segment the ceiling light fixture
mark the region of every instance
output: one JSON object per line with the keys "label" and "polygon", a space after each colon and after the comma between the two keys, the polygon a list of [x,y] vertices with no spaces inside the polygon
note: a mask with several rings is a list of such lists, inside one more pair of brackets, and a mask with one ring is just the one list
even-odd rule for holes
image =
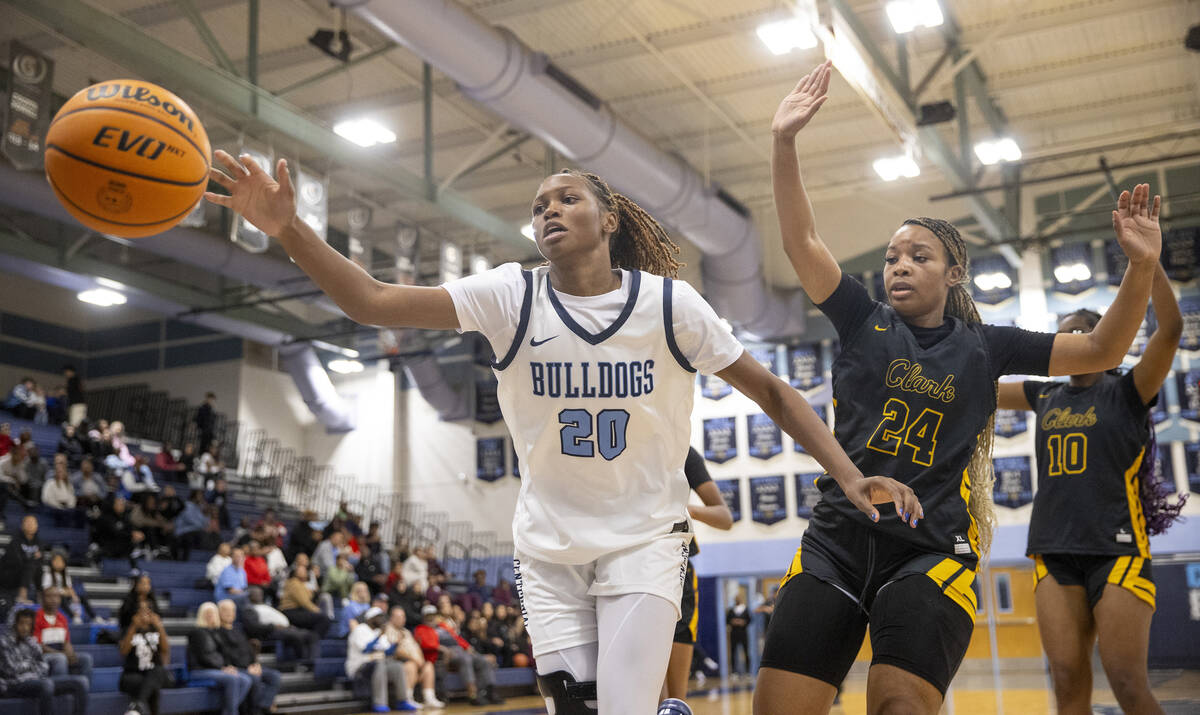
{"label": "ceiling light fixture", "polygon": [[913,178],[920,175],[920,167],[911,156],[906,154],[898,156],[878,159],[873,162],[873,168],[883,181],[891,182],[901,177],[908,178]]}
{"label": "ceiling light fixture", "polygon": [[886,5],[886,12],[895,32],[899,34],[905,34],[919,27],[931,28],[941,25],[944,20],[943,14],[937,0],[893,0]]}
{"label": "ceiling light fixture", "polygon": [[334,131],[340,136],[364,148],[380,144],[394,143],[396,139],[396,134],[374,120],[366,118],[347,120],[335,124]]}
{"label": "ceiling light fixture", "polygon": [[1092,274],[1090,268],[1083,262],[1061,265],[1054,268],[1054,276],[1058,282],[1064,284],[1085,281],[1091,278]]}
{"label": "ceiling light fixture", "polygon": [[1004,290],[1012,287],[1012,280],[1005,272],[995,271],[997,272],[982,273],[974,277],[974,284],[981,290],[987,292],[995,290]]}
{"label": "ceiling light fixture", "polygon": [[364,366],[359,360],[339,359],[333,359],[328,364],[328,368],[332,371],[341,374],[347,374],[360,373],[364,371]]}
{"label": "ceiling light fixture", "polygon": [[116,305],[124,305],[127,301],[126,296],[121,293],[105,288],[95,288],[77,293],[77,299],[83,302],[102,307],[110,307]]}
{"label": "ceiling light fixture", "polygon": [[773,55],[784,55],[795,49],[809,49],[817,46],[817,39],[808,24],[799,18],[791,18],[763,24],[756,29],[756,34]]}
{"label": "ceiling light fixture", "polygon": [[1003,162],[1012,162],[1019,161],[1023,155],[1015,140],[1010,137],[1004,137],[998,139],[979,142],[974,147],[975,153],[981,163],[988,166]]}

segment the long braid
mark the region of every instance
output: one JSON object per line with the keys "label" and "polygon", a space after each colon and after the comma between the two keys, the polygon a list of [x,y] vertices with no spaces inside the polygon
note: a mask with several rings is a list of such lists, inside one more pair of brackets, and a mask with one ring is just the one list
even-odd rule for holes
{"label": "long braid", "polygon": [[[995,412],[993,411],[983,429],[978,436],[976,447],[968,463],[967,472],[970,488],[970,494],[967,507],[978,531],[978,540],[981,553],[985,558],[989,552],[996,524],[993,500],[994,466],[992,461]],[[964,275],[950,290],[946,302],[945,313],[968,323],[982,323],[981,317],[967,287],[969,283],[970,261],[966,244],[958,230],[949,222],[939,219],[920,217],[906,220],[904,224],[917,225],[927,229],[939,239],[945,248],[951,264],[962,266]]]}
{"label": "long braid", "polygon": [[[1142,460],[1137,473],[1132,477],[1137,488],[1144,525],[1149,536],[1165,533],[1175,521],[1183,519],[1181,511],[1187,500],[1189,494],[1183,493],[1176,494],[1173,483],[1165,479],[1159,464],[1156,431],[1153,420],[1147,415],[1148,436]],[[1080,308],[1067,316],[1083,318],[1093,330],[1102,317],[1098,312],[1085,308]],[[1115,368],[1108,373],[1119,375],[1119,370]],[[1172,495],[1176,496],[1173,504],[1170,499]]]}
{"label": "long braid", "polygon": [[573,169],[564,169],[557,173],[570,175],[586,180],[604,210],[612,211],[617,215],[618,227],[608,241],[612,268],[635,269],[665,277],[675,278],[679,269],[685,265],[674,258],[681,250],[671,239],[663,227],[645,210],[629,198],[612,190],[603,179],[594,174]]}

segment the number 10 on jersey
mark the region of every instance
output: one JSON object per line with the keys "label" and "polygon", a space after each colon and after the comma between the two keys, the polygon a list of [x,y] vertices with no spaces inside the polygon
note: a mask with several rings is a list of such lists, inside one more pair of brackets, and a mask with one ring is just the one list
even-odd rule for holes
{"label": "number 10 on jersey", "polygon": [[571,456],[589,458],[594,457],[597,450],[605,460],[612,460],[625,450],[629,413],[621,409],[605,409],[593,416],[590,411],[583,409],[565,409],[559,412],[559,422],[562,426],[560,433],[562,453]]}

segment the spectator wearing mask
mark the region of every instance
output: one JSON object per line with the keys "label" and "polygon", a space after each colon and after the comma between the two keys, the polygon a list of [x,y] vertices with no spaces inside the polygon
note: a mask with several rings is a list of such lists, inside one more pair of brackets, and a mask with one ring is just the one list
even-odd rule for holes
{"label": "spectator wearing mask", "polygon": [[125,597],[118,611],[118,624],[123,633],[133,621],[135,614],[144,608],[148,609],[156,615],[161,616],[158,604],[158,600],[153,588],[152,580],[148,573],[143,573],[135,579],[130,591]]}
{"label": "spectator wearing mask", "polygon": [[62,370],[66,389],[65,401],[68,406],[67,422],[72,426],[76,426],[86,419],[87,413],[86,396],[82,381],[73,365],[65,365]]}
{"label": "spectator wearing mask", "polygon": [[70,640],[70,621],[61,608],[62,598],[58,588],[43,589],[40,608],[35,612],[34,637],[41,646],[52,676],[72,674],[83,676],[90,686],[94,661],[89,653],[76,653]]}
{"label": "spectator wearing mask", "polygon": [[16,612],[11,627],[0,627],[0,697],[36,699],[39,715],[51,715],[55,713],[54,698],[57,694],[70,696],[73,715],[86,715],[88,700],[88,681],[80,675],[51,675],[50,668],[34,635],[35,612],[26,608]]}
{"label": "spectator wearing mask", "polygon": [[[355,681],[371,684],[372,712],[413,711],[420,709],[409,697],[411,690],[408,686],[403,665],[393,657],[398,646],[391,642],[381,629],[388,618],[380,608],[371,608],[363,614],[363,622],[356,625],[347,640],[346,674]],[[389,688],[395,693],[398,702],[391,707]]]}
{"label": "spectator wearing mask", "polygon": [[245,550],[241,547],[234,547],[231,552],[231,563],[221,573],[214,587],[214,600],[218,601],[228,598],[234,598],[243,596],[248,588],[247,574],[245,568],[245,561],[246,557]]}
{"label": "spectator wearing mask", "polygon": [[237,622],[237,605],[231,600],[226,599],[217,603],[220,626],[216,633],[216,637],[228,663],[237,669],[238,673],[250,676],[251,684],[246,702],[252,715],[257,715],[271,709],[280,687],[281,675],[277,670],[262,666],[243,628]]}
{"label": "spectator wearing mask", "polygon": [[214,554],[207,563],[206,568],[206,577],[211,584],[215,586],[225,568],[232,564],[232,545],[226,542],[222,542],[218,547]]}
{"label": "spectator wearing mask", "polygon": [[392,606],[389,611],[389,619],[384,629],[384,633],[390,642],[396,645],[395,657],[404,667],[407,687],[406,700],[412,700],[412,691],[419,684],[422,690],[421,705],[425,708],[441,708],[445,706],[443,702],[438,701],[435,694],[435,669],[433,663],[426,661],[420,646],[406,626],[407,618],[405,609],[400,606]]}
{"label": "spectator wearing mask", "polygon": [[56,449],[56,454],[63,454],[67,459],[68,467],[73,470],[77,470],[85,455],[84,447],[76,433],[76,428],[69,424],[64,424]]}
{"label": "spectator wearing mask", "polygon": [[187,561],[193,548],[199,547],[203,540],[210,520],[204,510],[206,506],[201,491],[194,490],[190,493],[188,501],[183,503],[178,515],[174,517],[173,525],[175,538],[175,544],[173,556],[176,560]]}
{"label": "spectator wearing mask", "polygon": [[250,675],[239,671],[232,663],[218,638],[220,626],[218,609],[215,603],[205,602],[198,607],[194,629],[188,634],[187,653],[189,676],[192,680],[213,680],[221,693],[222,699],[221,715],[238,715],[240,706],[249,694],[253,681]]}
{"label": "spectator wearing mask", "polygon": [[199,433],[199,442],[201,451],[206,451],[214,438],[216,422],[216,415],[215,411],[216,395],[212,392],[207,392],[204,401],[197,410],[194,421]]}
{"label": "spectator wearing mask", "polygon": [[286,580],[280,602],[279,608],[294,626],[314,631],[321,637],[325,636],[332,624],[331,620],[313,601],[308,579],[308,567],[303,563],[298,562],[293,568],[291,576]]}
{"label": "spectator wearing mask", "polygon": [[167,667],[170,657],[170,646],[167,634],[160,617],[146,602],[142,602],[131,618],[129,626],[124,629],[117,648],[124,658],[123,669],[118,689],[132,698],[128,710],[149,715],[159,715],[160,691],[171,684],[172,679]]}
{"label": "spectator wearing mask", "polygon": [[264,602],[264,593],[263,588],[252,586],[248,589],[248,600],[239,610],[238,619],[244,626],[247,636],[262,641],[273,639],[279,639],[284,645],[284,658],[281,662],[302,659],[311,659],[319,656],[319,647],[320,635],[314,631],[293,627],[288,619],[283,613]]}

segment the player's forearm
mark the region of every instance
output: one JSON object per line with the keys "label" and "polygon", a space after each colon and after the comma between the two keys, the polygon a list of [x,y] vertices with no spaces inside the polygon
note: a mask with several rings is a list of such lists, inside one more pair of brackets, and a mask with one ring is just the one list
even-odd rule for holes
{"label": "player's forearm", "polygon": [[277,237],[284,249],[300,268],[355,322],[371,324],[373,317],[371,307],[382,286],[361,267],[340,254],[322,239],[299,217],[295,217]]}
{"label": "player's forearm", "polygon": [[1177,344],[1182,334],[1183,324],[1182,316],[1176,298],[1164,269],[1161,264],[1157,263],[1151,289],[1151,300],[1157,325],[1155,331],[1156,336],[1160,335],[1171,344]]}
{"label": "player's forearm", "polygon": [[1130,263],[1125,272],[1116,297],[1090,335],[1094,348],[1095,362],[1090,371],[1100,371],[1110,369],[1119,365],[1135,337],[1144,317],[1157,261],[1139,263]]}
{"label": "player's forearm", "polygon": [[809,243],[820,243],[817,235],[814,212],[803,182],[794,140],[776,136],[773,140],[771,165],[773,193],[785,250],[794,262],[810,248]]}
{"label": "player's forearm", "polygon": [[688,510],[689,514],[692,518],[715,528],[723,530],[728,530],[732,525],[732,515],[728,507],[721,505],[712,506],[688,505]]}

